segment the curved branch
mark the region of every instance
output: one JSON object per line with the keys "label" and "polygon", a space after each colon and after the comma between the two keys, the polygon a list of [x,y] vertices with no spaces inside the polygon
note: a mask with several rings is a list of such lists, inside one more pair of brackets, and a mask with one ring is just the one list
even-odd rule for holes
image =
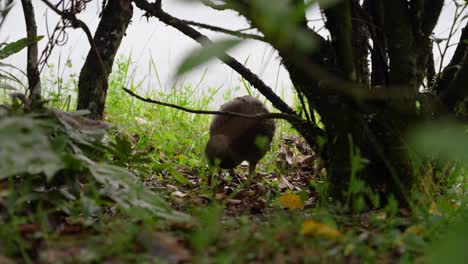
{"label": "curved branch", "polygon": [[282,119],[295,122],[303,122],[303,119],[295,115],[286,114],[282,113],[271,113],[251,115],[243,114],[239,113],[222,111],[200,110],[196,110],[187,108],[177,105],[169,103],[159,101],[148,98],[145,98],[124,87],[121,88],[130,95],[142,101],[159,105],[165,106],[184,111],[185,112],[197,114],[220,115],[224,115],[234,117],[238,117],[248,119]]}
{"label": "curved branch", "polygon": [[[218,58],[237,72],[269,100],[275,108],[286,114],[297,115],[292,108],[288,105],[279,97],[275,93],[272,89],[268,86],[255,74],[235,59],[227,54],[222,54]],[[164,23],[173,27],[199,43],[199,44],[204,45],[212,41],[207,37],[191,27],[178,18],[172,16],[161,9],[161,1],[157,1],[154,3],[149,3],[144,0],[133,0],[137,7],[146,12],[145,16],[154,16]]]}
{"label": "curved branch", "polygon": [[81,28],[85,33],[89,43],[97,59],[100,66],[100,70],[105,74],[107,74],[107,71],[105,65],[99,52],[94,42],[94,40],[91,32],[89,28],[83,21],[79,19],[73,14],[69,12],[65,12],[60,10],[50,2],[47,0],[43,0],[41,1],[47,5],[47,6],[64,19],[66,19],[70,21],[73,28]]}
{"label": "curved branch", "polygon": [[222,33],[238,37],[244,39],[252,39],[260,41],[264,41],[266,40],[262,36],[254,34],[243,33],[238,30],[231,30],[207,24],[192,21],[186,20],[181,20],[183,19],[179,20],[189,25],[195,26],[201,28],[207,29],[213,31]]}

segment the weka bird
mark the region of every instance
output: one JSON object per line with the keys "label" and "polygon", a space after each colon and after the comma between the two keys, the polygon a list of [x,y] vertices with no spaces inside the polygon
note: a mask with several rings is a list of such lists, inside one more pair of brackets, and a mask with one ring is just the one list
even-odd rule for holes
{"label": "weka bird", "polygon": [[[249,167],[248,184],[249,184],[258,162],[268,151],[275,132],[275,122],[271,119],[249,119],[224,115],[216,115],[213,120],[210,126],[210,138],[206,146],[205,152],[210,165],[210,172],[207,184],[211,185],[212,171],[213,166],[223,169],[232,169],[238,166],[241,162],[246,161],[249,163]],[[220,111],[232,112],[251,115],[268,113],[267,108],[257,99],[251,96],[238,97],[224,104],[220,107]]]}

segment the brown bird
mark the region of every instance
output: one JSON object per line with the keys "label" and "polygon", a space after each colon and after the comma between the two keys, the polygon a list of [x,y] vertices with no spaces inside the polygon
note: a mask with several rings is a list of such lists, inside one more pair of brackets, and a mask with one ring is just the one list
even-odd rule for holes
{"label": "brown bird", "polygon": [[[241,162],[246,161],[249,163],[249,167],[248,184],[249,184],[258,162],[268,151],[275,132],[275,122],[271,119],[249,119],[238,117],[234,117],[223,115],[216,115],[213,120],[210,126],[210,138],[206,146],[205,152],[209,162],[210,168],[210,172],[207,184],[211,185],[212,171],[213,166],[223,169],[232,169],[238,166]],[[220,111],[232,112],[251,115],[268,113],[267,108],[257,99],[251,96],[238,97],[224,104],[220,107]]]}

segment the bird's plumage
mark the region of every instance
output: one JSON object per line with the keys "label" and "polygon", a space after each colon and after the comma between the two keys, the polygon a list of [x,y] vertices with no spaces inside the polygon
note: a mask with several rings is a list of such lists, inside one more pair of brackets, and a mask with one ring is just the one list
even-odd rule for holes
{"label": "bird's plumage", "polygon": [[[249,162],[250,170],[254,170],[257,163],[268,151],[275,132],[275,124],[273,119],[249,119],[216,114],[210,126],[210,139],[207,144],[205,151],[211,165],[216,165],[224,169],[230,169],[235,167],[245,160]],[[220,107],[220,111],[232,112],[251,115],[268,113],[267,108],[257,99],[251,96],[238,97],[224,104]]]}

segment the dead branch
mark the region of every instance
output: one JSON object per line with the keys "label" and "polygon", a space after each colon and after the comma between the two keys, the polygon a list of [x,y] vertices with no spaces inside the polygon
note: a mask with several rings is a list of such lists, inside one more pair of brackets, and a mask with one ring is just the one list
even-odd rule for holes
{"label": "dead branch", "polygon": [[124,87],[121,88],[130,95],[142,101],[159,105],[165,106],[184,111],[185,112],[197,114],[219,115],[223,115],[248,119],[282,119],[290,121],[301,122],[305,121],[303,119],[295,115],[286,114],[282,113],[272,113],[252,115],[243,114],[239,113],[222,111],[200,110],[196,110],[187,108],[177,105],[169,103],[159,101],[148,98],[145,98]]}
{"label": "dead branch", "polygon": [[255,34],[243,33],[239,30],[231,30],[224,28],[198,22],[186,20],[180,20],[188,25],[190,25],[195,26],[201,28],[210,30],[216,32],[218,32],[230,35],[244,39],[252,39],[260,41],[264,41],[266,40],[262,36]]}
{"label": "dead branch", "polygon": [[68,20],[73,28],[81,28],[85,33],[89,43],[99,63],[101,72],[108,74],[102,59],[94,42],[94,40],[91,31],[90,31],[88,26],[81,20],[77,18],[73,12],[64,11],[60,10],[50,2],[47,0],[42,0],[47,6],[64,19]]}
{"label": "dead branch", "polygon": [[[297,115],[281,98],[276,95],[274,91],[261,80],[258,76],[232,57],[226,54],[222,54],[218,58],[238,73],[258,90],[272,103],[274,107],[284,113],[292,115]],[[161,1],[157,1],[154,3],[149,3],[144,0],[134,0],[135,5],[142,10],[146,11],[146,16],[154,16],[164,23],[173,27],[196,41],[202,45],[206,45],[208,43],[212,43],[210,39],[185,23],[181,20],[163,11],[161,7]]]}

